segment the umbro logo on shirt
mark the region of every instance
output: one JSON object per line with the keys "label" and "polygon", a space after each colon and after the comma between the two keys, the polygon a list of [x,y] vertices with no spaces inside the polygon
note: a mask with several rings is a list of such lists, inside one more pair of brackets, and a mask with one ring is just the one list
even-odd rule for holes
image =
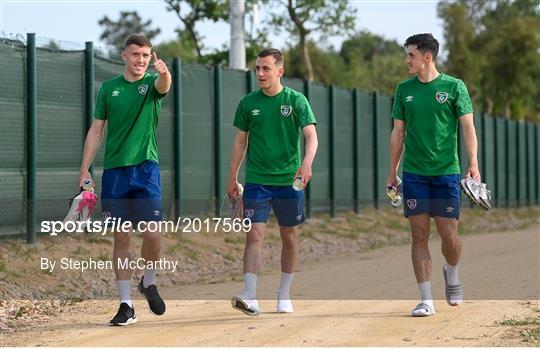
{"label": "umbro logo on shirt", "polygon": [[114,97],[119,96],[120,92],[121,91],[115,90],[112,92],[112,96]]}
{"label": "umbro logo on shirt", "polygon": [[251,112],[252,116],[256,116],[260,115],[260,110],[258,109],[253,109]]}
{"label": "umbro logo on shirt", "polygon": [[410,96],[405,97],[405,101],[408,102],[412,102],[413,100],[413,96],[412,96],[408,95]]}

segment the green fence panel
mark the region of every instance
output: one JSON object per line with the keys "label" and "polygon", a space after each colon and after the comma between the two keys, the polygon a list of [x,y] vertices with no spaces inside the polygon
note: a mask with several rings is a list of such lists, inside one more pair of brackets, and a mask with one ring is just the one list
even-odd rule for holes
{"label": "green fence panel", "polygon": [[540,124],[535,124],[534,141],[535,144],[534,149],[534,156],[535,160],[534,164],[535,170],[535,175],[533,178],[534,181],[536,181],[535,192],[535,201],[536,205],[540,205],[540,184],[538,182],[540,178]]}
{"label": "green fence panel", "polygon": [[[162,106],[157,129],[158,150],[162,195],[163,213],[164,219],[174,216],[174,140],[174,118],[173,95],[172,90],[163,98]],[[172,62],[167,63],[169,69],[172,70]]]}
{"label": "green fence panel", "polygon": [[0,60],[3,66],[0,70],[0,236],[18,235],[24,233],[25,227],[25,165],[25,149],[26,89],[25,79],[26,48],[19,43],[0,40]]}
{"label": "green fence panel", "polygon": [[85,123],[84,114],[84,56],[82,52],[54,52],[38,49],[36,65],[37,79],[37,163],[36,186],[36,220],[39,228],[41,220],[63,220],[68,207],[66,202],[78,189],[79,171],[83,146],[83,139]]}
{"label": "green fence panel", "polygon": [[495,150],[494,127],[494,119],[490,117],[483,116],[484,122],[484,126],[483,130],[484,134],[484,144],[483,159],[484,167],[481,174],[482,174],[483,180],[486,184],[488,189],[492,191],[492,197],[495,193],[495,185],[496,181],[495,178],[496,174],[495,165]]}
{"label": "green fence panel", "polygon": [[335,158],[336,167],[335,171],[336,179],[336,190],[335,194],[336,206],[337,210],[350,210],[354,208],[354,191],[352,190],[354,185],[353,168],[354,159],[353,142],[353,100],[351,91],[342,89],[336,88],[335,93]]}
{"label": "green fence panel", "polygon": [[507,177],[508,185],[508,203],[510,207],[517,207],[518,191],[518,169],[517,167],[518,163],[517,159],[518,155],[517,138],[517,123],[513,121],[508,121],[508,129],[507,133],[508,141],[507,140],[508,148],[507,163],[508,173],[508,179]]}
{"label": "green fence panel", "polygon": [[[227,183],[229,175],[231,154],[236,129],[233,125],[236,109],[239,102],[243,95],[247,94],[246,73],[242,71],[238,71],[227,69],[222,69],[222,89],[221,94],[222,98],[221,125],[221,172],[222,176],[221,181],[221,187],[223,191],[222,196],[226,194]],[[244,159],[243,165],[239,172],[239,182],[243,183],[245,176],[245,163],[247,159]]]}
{"label": "green fence panel", "polygon": [[182,170],[183,174],[183,190],[184,196],[183,201],[184,213],[190,215],[197,215],[212,212],[214,191],[213,177],[214,169],[213,119],[214,109],[213,72],[210,67],[188,64],[184,64],[182,72],[182,116],[182,146],[184,150]]}
{"label": "green fence panel", "polygon": [[385,189],[386,179],[387,181],[390,165],[390,151],[389,147],[391,130],[393,121],[391,117],[391,97],[384,95],[379,95],[378,99],[377,144],[377,155],[378,153],[377,168],[378,184],[376,189],[378,194],[379,207],[386,207],[388,201],[386,196]]}
{"label": "green fence panel", "polygon": [[527,205],[535,205],[535,196],[536,188],[538,185],[538,177],[535,176],[535,155],[534,140],[534,130],[535,124],[529,122],[526,125],[526,137],[527,173],[526,175],[527,179]]}
{"label": "green fence panel", "polygon": [[330,159],[329,148],[329,95],[328,88],[319,84],[313,83],[311,87],[311,97],[310,101],[317,123],[318,142],[319,142],[317,155],[312,168],[313,176],[310,186],[312,207],[312,211],[323,211],[327,212],[329,209],[329,163]]}
{"label": "green fence panel", "polygon": [[[484,166],[485,168],[484,155],[484,138],[483,115],[475,115],[473,119],[474,121],[475,128],[477,139],[477,155],[479,170],[483,177],[485,171]],[[469,164],[469,160],[467,157],[466,163]]]}
{"label": "green fence panel", "polygon": [[291,88],[299,92],[304,92],[304,81],[300,79],[292,78],[285,78],[281,81],[283,85]]}
{"label": "green fence panel", "polygon": [[372,94],[364,92],[358,92],[359,106],[359,121],[358,130],[359,140],[358,159],[357,159],[359,175],[359,205],[364,208],[373,206],[374,194],[373,188],[374,178],[373,163],[374,165],[373,152],[373,111]]}
{"label": "green fence panel", "polygon": [[496,180],[497,182],[495,194],[497,199],[497,206],[502,207],[506,207],[507,197],[507,170],[506,165],[507,161],[506,140],[506,130],[505,120],[501,118],[495,118],[496,133],[497,143],[496,164],[496,171],[497,175]]}
{"label": "green fence panel", "polygon": [[526,125],[523,121],[516,124],[517,128],[517,155],[516,157],[518,162],[517,171],[517,203],[519,207],[523,206],[527,204],[527,152]]}

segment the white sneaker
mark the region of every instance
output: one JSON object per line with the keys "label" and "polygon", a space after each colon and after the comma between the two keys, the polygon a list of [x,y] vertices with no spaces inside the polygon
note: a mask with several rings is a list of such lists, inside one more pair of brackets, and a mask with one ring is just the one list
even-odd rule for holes
{"label": "white sneaker", "polygon": [[260,314],[259,302],[255,299],[247,299],[242,294],[232,297],[231,304],[233,308],[242,312],[250,316],[255,316]]}
{"label": "white sneaker", "polygon": [[424,317],[433,315],[436,313],[434,308],[430,305],[425,303],[420,303],[413,309],[411,313],[413,317]]}
{"label": "white sneaker", "polygon": [[293,313],[294,311],[291,300],[289,299],[279,299],[278,297],[277,304],[277,313]]}

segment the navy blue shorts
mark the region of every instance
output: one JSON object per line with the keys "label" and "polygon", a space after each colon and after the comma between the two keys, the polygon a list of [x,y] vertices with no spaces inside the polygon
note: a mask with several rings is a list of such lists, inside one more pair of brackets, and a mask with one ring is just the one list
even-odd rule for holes
{"label": "navy blue shorts", "polygon": [[160,173],[159,166],[156,161],[148,160],[140,164],[131,166],[121,167],[105,170],[102,176],[102,190],[101,194],[103,219],[110,218],[120,218],[124,221],[131,221],[134,226],[139,222],[144,221],[162,221],[162,207]]}
{"label": "navy blue shorts", "polygon": [[243,214],[244,218],[248,218],[253,223],[267,223],[270,211],[272,209],[277,218],[279,226],[287,227],[291,227],[299,225],[303,223],[305,219],[303,207],[303,191],[296,191],[290,186],[275,186],[246,183],[243,194],[243,200],[244,210]]}
{"label": "navy blue shorts", "polygon": [[403,172],[403,200],[405,217],[426,213],[430,214],[430,216],[448,218],[458,218],[460,207],[460,174],[436,176],[425,176]]}

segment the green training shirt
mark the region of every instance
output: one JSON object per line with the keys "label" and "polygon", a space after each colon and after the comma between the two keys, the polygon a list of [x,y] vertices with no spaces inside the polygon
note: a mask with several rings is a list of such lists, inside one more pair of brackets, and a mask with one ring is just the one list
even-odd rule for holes
{"label": "green training shirt", "polygon": [[458,118],[473,112],[472,104],[465,84],[459,79],[440,73],[439,77],[428,83],[423,83],[416,76],[400,83],[396,88],[392,113],[393,118],[405,121],[406,132],[403,171],[419,175],[434,176],[454,174],[460,174],[457,137],[459,126]]}
{"label": "green training shirt", "polygon": [[157,78],[157,74],[152,75],[147,72],[142,79],[132,82],[128,81],[121,75],[104,82],[98,93],[95,110],[95,118],[108,121],[104,170],[118,167],[136,165],[148,160],[158,161],[158,150],[156,137],[158,118],[161,108],[162,100],[164,96],[155,89],[154,84]]}
{"label": "green training shirt", "polygon": [[234,121],[234,126],[241,130],[249,133],[246,170],[246,182],[255,184],[284,186],[292,184],[296,172],[301,164],[300,130],[307,125],[317,124],[309,103],[303,94],[288,87],[284,86],[281,92],[274,96],[268,96],[260,89],[244,96],[238,104]]}

